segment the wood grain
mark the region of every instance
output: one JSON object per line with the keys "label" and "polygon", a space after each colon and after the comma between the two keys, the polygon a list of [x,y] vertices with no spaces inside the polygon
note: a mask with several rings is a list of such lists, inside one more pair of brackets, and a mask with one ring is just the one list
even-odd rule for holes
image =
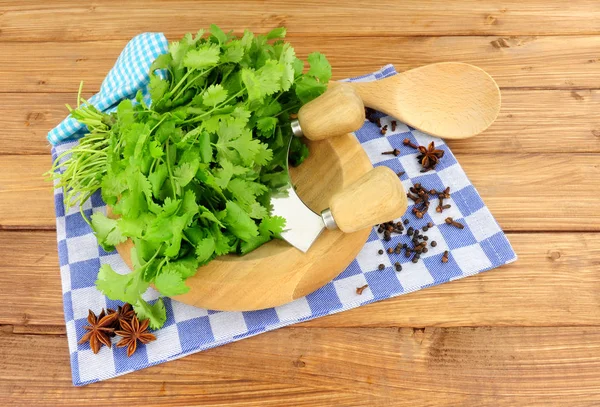
{"label": "wood grain", "polygon": [[[230,2],[178,0],[163,2],[156,0],[74,2],[63,0],[50,2],[5,0],[0,5],[0,94],[0,370],[0,405],[87,405],[328,406],[600,406],[600,252],[600,224],[595,193],[600,185],[600,9],[597,0],[510,0],[501,2],[422,0],[364,2],[259,0]],[[392,62],[400,72],[434,62],[460,61],[478,65],[490,73],[502,88],[502,109],[496,123],[478,138],[448,143],[504,229],[520,257],[517,263],[468,278],[269,333],[76,390],[71,383],[54,228],[52,191],[40,176],[50,165],[45,133],[65,116],[64,103],[73,103],[80,80],[85,80],[84,97],[94,93],[128,39],[143,31],[165,32],[169,40],[212,23],[239,31],[245,26],[259,33],[284,24],[300,57],[314,50],[324,51],[333,65],[334,80],[366,73]]]}
{"label": "wood grain", "polygon": [[[573,326],[600,325],[600,233],[546,233],[520,234],[507,235],[519,257],[516,263],[481,274],[305,323],[309,327],[387,327],[391,326],[410,327],[444,326],[449,327],[472,326]],[[51,232],[0,232],[0,277],[0,303],[5,305],[0,313],[0,325],[7,324],[33,328],[46,325],[63,326],[64,320],[55,234]]]}
{"label": "wood grain", "polygon": [[[597,209],[597,197],[592,193],[581,193],[574,199],[575,191],[595,191],[600,183],[600,162],[596,154],[576,154],[576,161],[570,154],[456,154],[458,160],[501,226],[509,231],[600,231],[600,213]],[[0,163],[0,228],[8,229],[23,228],[36,228],[53,229],[55,223],[52,186],[40,175],[50,167],[50,156],[2,156]],[[28,202],[20,206],[19,202]]]}
{"label": "wood grain", "polygon": [[[537,34],[599,34],[600,30],[598,23],[600,12],[594,0],[584,0],[565,2],[560,0],[523,2],[518,0],[489,3],[472,0],[464,0],[459,2],[410,0],[399,3],[393,0],[381,0],[376,3],[361,1],[343,5],[333,0],[293,2],[283,0],[271,1],[229,1],[225,7],[220,1],[170,1],[167,6],[157,0],[109,1],[75,4],[66,0],[26,4],[13,0],[4,2],[0,8],[0,25],[3,41],[78,40],[128,38],[145,31],[163,31],[169,36],[180,36],[189,31],[195,32],[214,22],[226,30],[247,28],[257,32],[264,32],[282,25],[286,26],[289,32],[300,32],[317,37],[354,35],[403,36],[410,35]],[[236,10],[232,14],[226,10]]]}
{"label": "wood grain", "polygon": [[[289,38],[300,58],[306,59],[307,54],[316,50],[323,52],[329,59],[333,68],[333,79],[340,79],[369,73],[391,63],[401,72],[427,64],[447,61],[466,62],[480,67],[488,72],[498,83],[500,87],[551,88],[600,88],[600,59],[597,51],[600,46],[600,36],[538,37],[527,36],[491,37],[422,37],[414,38],[398,37],[386,38],[383,44],[377,38],[343,37],[312,38],[295,34]],[[85,83],[84,91],[92,93],[98,90],[103,79],[128,41],[128,39],[84,42],[42,42],[28,43],[0,42],[0,54],[11,56],[11,64],[0,64],[0,92],[77,92],[81,80]]]}
{"label": "wood grain", "polygon": [[0,389],[6,402],[31,403],[41,401],[50,405],[81,405],[84,399],[93,398],[95,404],[154,405],[165,402],[171,405],[292,405],[413,406],[418,399],[435,400],[435,405],[499,406],[560,404],[566,400],[572,405],[594,405],[600,402],[600,360],[597,356],[600,349],[600,331],[597,327],[497,328],[480,327],[476,328],[361,328],[345,329],[285,328],[207,351],[108,381],[77,389],[71,388],[66,340],[63,336],[16,334],[5,328],[0,334],[2,366],[0,373]]}
{"label": "wood grain", "polygon": [[[465,141],[454,140],[448,142],[454,153],[573,153],[577,152],[596,153],[600,152],[600,90],[539,90],[505,89],[502,93],[502,106],[499,116],[489,129],[479,136]],[[67,111],[64,104],[73,104],[76,98],[76,93],[8,93],[1,96],[4,103],[0,106],[0,128],[4,129],[0,143],[0,155],[16,155],[49,154],[50,146],[46,139],[47,132],[64,118]]]}

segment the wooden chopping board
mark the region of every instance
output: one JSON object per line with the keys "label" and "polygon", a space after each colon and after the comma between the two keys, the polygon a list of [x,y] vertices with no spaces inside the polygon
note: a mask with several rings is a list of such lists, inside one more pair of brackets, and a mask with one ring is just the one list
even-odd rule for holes
{"label": "wooden chopping board", "polygon": [[[348,234],[338,231],[325,230],[306,254],[283,241],[275,239],[245,256],[230,255],[218,257],[206,265],[199,268],[196,275],[185,281],[190,287],[189,292],[173,298],[184,303],[213,310],[234,311],[257,310],[282,305],[313,292],[333,279],[348,266],[365,244],[371,228]],[[308,141],[310,156],[300,167],[292,169],[292,179],[297,188],[297,193],[309,207],[318,213],[327,207],[331,196],[372,169],[370,161],[354,135],[348,134],[320,141]],[[130,249],[134,244],[129,240],[116,247],[119,253],[131,269]]]}

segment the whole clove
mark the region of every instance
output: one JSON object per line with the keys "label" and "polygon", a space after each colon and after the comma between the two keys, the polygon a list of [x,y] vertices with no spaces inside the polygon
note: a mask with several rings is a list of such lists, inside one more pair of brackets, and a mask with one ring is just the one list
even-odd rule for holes
{"label": "whole clove", "polygon": [[368,287],[368,284],[364,284],[366,285],[356,288],[356,292],[358,295],[362,295],[363,291]]}
{"label": "whole clove", "polygon": [[387,253],[390,254],[392,254],[394,250],[394,249],[390,247],[390,248],[387,249]]}
{"label": "whole clove", "polygon": [[459,229],[463,229],[464,227],[464,225],[459,222],[455,221],[452,217],[449,217],[445,219],[445,223],[453,226]]}
{"label": "whole clove", "polygon": [[[401,154],[400,150],[396,149],[392,149],[394,150],[382,152],[381,154],[384,155],[392,155],[397,156]],[[383,132],[382,134],[384,134]]]}
{"label": "whole clove", "polygon": [[385,252],[381,249],[379,249],[378,252],[379,255],[381,255]]}
{"label": "whole clove", "polygon": [[437,246],[437,242],[435,241],[431,241],[430,245],[433,247],[436,247]]}
{"label": "whole clove", "polygon": [[387,133],[388,126],[386,125],[385,124],[382,128],[381,126],[380,132],[383,136],[384,135]]}
{"label": "whole clove", "polygon": [[407,138],[403,140],[403,144],[412,148],[417,149],[420,147],[414,144]]}
{"label": "whole clove", "polygon": [[394,131],[396,130],[396,126],[397,124],[396,120],[392,120],[391,123],[391,130]]}
{"label": "whole clove", "polygon": [[448,250],[446,250],[443,255],[441,260],[443,264],[448,262],[448,258],[449,254]]}
{"label": "whole clove", "polygon": [[379,264],[378,266],[378,270],[380,270],[380,271],[385,269],[385,265],[383,264]]}

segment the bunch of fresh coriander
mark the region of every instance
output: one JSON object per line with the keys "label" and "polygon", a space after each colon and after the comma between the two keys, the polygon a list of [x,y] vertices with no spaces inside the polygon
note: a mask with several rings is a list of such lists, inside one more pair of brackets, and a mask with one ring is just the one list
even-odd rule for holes
{"label": "bunch of fresh coriander", "polygon": [[[151,305],[140,297],[151,283],[165,296],[180,295],[190,290],[184,281],[215,256],[231,253],[245,254],[277,236],[285,226],[284,218],[269,215],[269,192],[287,181],[287,145],[291,135],[289,119],[302,105],[323,93],[331,76],[331,67],[323,55],[316,53],[308,55],[309,70],[303,75],[304,64],[295,54],[290,44],[283,41],[286,31],[281,27],[258,37],[246,30],[240,39],[212,25],[207,36],[201,31],[169,44],[169,52],[158,57],[151,66],[149,89],[152,101],[149,106],[145,104],[139,91],[135,102],[123,100],[112,114],[101,113],[78,96],[78,107],[70,110],[73,117],[87,126],[88,132],[75,147],[56,160],[51,172],[58,186],[64,189],[66,206],[80,206],[98,189],[116,217],[111,218],[96,212],[91,219],[91,224],[100,244],[107,250],[114,250],[114,246],[130,238],[134,244],[131,254],[134,270],[126,275],[117,274],[108,264],[100,268],[96,285],[109,298],[133,304],[139,319],[150,319],[151,328],[160,328],[167,317],[161,300]],[[289,161],[298,166],[306,157],[309,151],[300,140],[293,138]]]}

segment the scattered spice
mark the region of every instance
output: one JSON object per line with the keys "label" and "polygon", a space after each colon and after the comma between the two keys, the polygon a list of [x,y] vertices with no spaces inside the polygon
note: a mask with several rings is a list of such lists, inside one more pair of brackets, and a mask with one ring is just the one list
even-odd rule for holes
{"label": "scattered spice", "polygon": [[381,126],[380,132],[383,136],[384,135],[387,133],[388,126],[386,125],[385,124],[382,128]]}
{"label": "scattered spice", "polygon": [[380,271],[385,269],[385,265],[383,264],[379,264],[378,269],[379,271],[380,269]]}
{"label": "scattered spice", "polygon": [[409,219],[405,219],[403,222],[404,225],[407,225],[409,223]]}
{"label": "scattered spice", "polygon": [[387,249],[387,252],[390,254],[392,254],[394,250],[394,249],[390,247],[390,248]]}
{"label": "scattered spice", "polygon": [[459,229],[463,229],[464,227],[464,225],[459,222],[455,221],[452,217],[448,217],[445,219],[445,223],[453,226]]}
{"label": "scattered spice", "polygon": [[379,255],[381,255],[385,252],[381,249],[379,249],[378,252]]}
{"label": "scattered spice", "polygon": [[91,348],[94,354],[98,353],[102,345],[111,346],[111,341],[109,335],[114,332],[114,328],[112,326],[119,316],[114,313],[106,315],[104,309],[97,317],[90,309],[87,319],[88,325],[83,327],[88,332],[84,334],[78,343],[81,344],[87,342],[89,342]]}
{"label": "scattered spice", "polygon": [[132,307],[129,303],[126,303],[122,306],[118,306],[117,310],[108,309],[108,314],[116,314],[117,318],[113,326],[114,329],[117,330],[121,329],[121,325],[123,321],[128,322],[135,316],[135,312]]}
{"label": "scattered spice", "polygon": [[[383,155],[392,155],[396,156],[400,155],[400,150],[396,149],[393,150],[380,153]],[[383,132],[382,134],[384,134]]]}
{"label": "scattered spice", "polygon": [[428,222],[427,225],[428,228],[432,228],[434,226],[432,222]]}
{"label": "scattered spice", "polygon": [[368,287],[368,284],[364,284],[366,285],[356,288],[356,292],[358,295],[362,295],[363,291]]}
{"label": "scattered spice", "polygon": [[400,263],[398,262],[396,262],[395,265],[395,270],[398,272],[402,271],[402,267]]}
{"label": "scattered spice", "polygon": [[437,242],[435,241],[433,241],[429,244],[433,247],[436,247],[437,246]]}
{"label": "scattered spice", "polygon": [[376,111],[373,109],[366,107],[365,108],[365,116],[369,122],[370,121],[372,123],[377,123],[377,121],[378,119],[374,117],[376,115]]}
{"label": "scattered spice", "polygon": [[411,142],[410,139],[406,138],[403,140],[403,144],[412,148],[417,149],[420,147],[416,145]]}
{"label": "scattered spice", "polygon": [[391,123],[391,130],[394,131],[396,130],[396,126],[397,124],[396,120],[392,120]]}
{"label": "scattered spice", "polygon": [[436,149],[433,141],[431,141],[427,148],[423,146],[419,146],[418,149],[421,155],[417,157],[424,169],[428,170],[430,169],[434,169],[437,164],[439,163],[439,159],[444,156],[444,150]]}
{"label": "scattered spice", "polygon": [[121,330],[114,332],[123,338],[117,343],[116,347],[127,347],[127,356],[130,357],[136,350],[138,341],[144,344],[146,344],[157,339],[152,333],[148,332],[149,318],[140,323],[136,315],[129,322],[123,321],[121,325]]}
{"label": "scattered spice", "polygon": [[441,260],[443,264],[448,262],[448,258],[449,254],[448,250],[446,250],[443,255]]}
{"label": "scattered spice", "polygon": [[400,177],[404,175],[405,173],[405,171],[401,171],[397,173],[397,176]]}

